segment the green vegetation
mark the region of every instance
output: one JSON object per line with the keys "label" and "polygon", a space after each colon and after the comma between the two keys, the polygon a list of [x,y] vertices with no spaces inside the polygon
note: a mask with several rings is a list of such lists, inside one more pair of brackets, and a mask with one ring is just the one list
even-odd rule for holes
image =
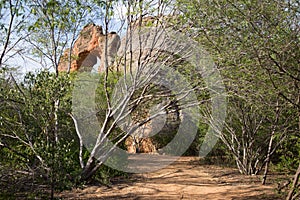
{"label": "green vegetation", "polygon": [[[118,2],[114,1],[87,1],[83,3],[76,0],[66,1],[44,1],[0,0],[0,57],[0,199],[13,195],[28,198],[49,197],[53,199],[55,192],[76,187],[95,181],[110,185],[110,179],[115,176],[126,176],[127,174],[104,165],[114,148],[103,143],[101,137],[106,136],[117,146],[125,150],[125,138],[139,127],[152,120],[150,110],[153,105],[159,104],[164,111],[179,116],[183,106],[177,104],[176,95],[162,86],[151,84],[139,87],[139,76],[146,80],[155,74],[155,65],[151,70],[143,68],[147,62],[160,62],[176,70],[186,78],[200,103],[197,107],[203,114],[199,123],[197,136],[185,155],[197,155],[209,126],[219,122],[210,116],[211,96],[200,73],[189,63],[178,55],[169,55],[166,51],[147,60],[154,54],[142,55],[135,52],[125,56],[124,72],[116,72],[106,65],[99,78],[96,88],[95,103],[96,117],[100,125],[93,136],[96,142],[87,148],[84,144],[82,129],[72,109],[72,95],[80,74],[67,72],[58,72],[59,61],[67,47],[72,49],[80,30],[86,24],[101,19],[105,34],[112,30],[108,29],[115,21],[113,11]],[[206,162],[218,162],[223,159],[236,166],[243,175],[263,175],[262,185],[266,183],[270,168],[292,175],[286,196],[287,200],[299,199],[300,149],[300,14],[300,2],[295,0],[284,1],[280,0],[178,0],[172,7],[177,14],[165,24],[173,23],[172,29],[179,31],[200,44],[209,52],[222,76],[227,92],[227,116],[223,130],[215,129],[220,139],[207,158]],[[147,2],[134,2],[129,3],[123,2],[127,9],[126,18],[129,25],[125,27],[130,33],[133,22],[142,25],[142,16],[166,15],[169,9],[154,8]],[[39,65],[53,70],[40,70],[35,73],[27,73],[24,78],[16,78],[20,67],[26,68],[18,61],[23,59],[39,61]],[[170,142],[176,133],[178,126],[171,129],[164,128],[161,133],[152,137],[156,146],[160,149]],[[124,74],[125,83],[120,96],[114,96],[114,89]],[[129,115],[133,116],[133,121],[140,124],[136,127],[123,121]],[[137,72],[132,72],[132,63],[138,63]],[[128,126],[128,132],[124,131],[124,127],[117,127],[121,122]],[[127,161],[110,159],[110,162],[120,162],[125,166]],[[145,26],[157,26],[154,22],[148,21]],[[170,2],[161,1],[162,7],[168,6]],[[99,151],[104,160],[96,160]],[[68,55],[71,67],[71,57],[75,56],[71,53]],[[112,98],[117,98],[112,106]],[[82,99],[88,101],[88,97]]]}
{"label": "green vegetation", "polygon": [[[211,0],[191,1],[179,0],[178,9],[182,12],[180,22],[191,27],[184,30],[208,49],[215,59],[216,64],[223,76],[229,96],[228,113],[225,128],[220,135],[222,141],[226,147],[226,151],[233,156],[241,173],[248,174],[255,174],[265,168],[264,184],[268,170],[269,161],[280,166],[295,171],[300,168],[299,155],[299,84],[299,36],[299,1],[252,1],[240,0],[236,1],[218,0]],[[290,193],[287,199],[296,199],[299,183],[294,182]]]}
{"label": "green vegetation", "polygon": [[[36,75],[29,73],[20,84],[14,82],[12,78],[8,80],[2,80],[1,85],[1,128],[0,126],[1,136],[0,144],[1,152],[1,188],[6,188],[3,192],[20,192],[27,190],[37,195],[40,191],[34,191],[36,185],[46,185],[46,189],[51,188],[56,191],[66,189],[70,189],[75,186],[79,186],[85,183],[80,180],[81,169],[79,163],[78,156],[79,150],[78,148],[79,144],[74,125],[70,116],[72,99],[72,91],[74,79],[74,75],[68,75],[63,73],[56,78],[56,75],[47,71],[41,71]],[[124,175],[125,174],[103,166],[95,175],[95,179],[108,185],[110,177]],[[58,118],[55,118],[55,106],[54,99],[59,99],[60,107],[57,114]],[[8,188],[3,181],[11,181],[12,184],[17,180],[18,185],[11,184]],[[60,125],[55,129],[56,119]]]}

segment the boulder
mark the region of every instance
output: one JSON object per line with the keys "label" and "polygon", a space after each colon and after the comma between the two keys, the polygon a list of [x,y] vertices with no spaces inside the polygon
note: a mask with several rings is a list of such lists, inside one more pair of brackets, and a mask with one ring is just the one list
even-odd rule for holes
{"label": "boulder", "polygon": [[125,143],[126,148],[128,153],[134,154],[137,153],[152,153],[152,154],[157,152],[156,149],[155,144],[154,146],[153,142],[151,138],[139,138],[135,137],[135,138],[132,136],[130,136],[126,138]]}

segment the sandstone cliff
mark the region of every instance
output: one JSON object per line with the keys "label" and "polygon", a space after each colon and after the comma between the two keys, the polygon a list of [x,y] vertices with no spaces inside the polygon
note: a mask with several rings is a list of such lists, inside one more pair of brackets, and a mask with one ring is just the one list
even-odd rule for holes
{"label": "sandstone cliff", "polygon": [[[91,71],[95,64],[96,65],[98,60],[100,60],[98,70],[100,72],[104,70],[105,62],[106,57],[108,61],[108,65],[110,65],[114,58],[119,48],[120,44],[120,37],[114,32],[110,33],[106,36],[103,32],[102,27],[94,24],[87,24],[80,33],[79,37],[75,42],[72,50],[71,51],[71,65],[69,59],[70,53],[70,49],[67,49],[60,60],[59,67],[58,71],[68,71],[70,66],[70,71]],[[107,55],[105,58],[105,53],[104,51],[106,43],[107,38]]]}
{"label": "sandstone cliff", "polygon": [[[124,45],[128,45],[127,41],[121,41],[119,36],[113,32],[106,35],[103,32],[102,27],[94,24],[89,24],[84,27],[74,45],[72,50],[67,49],[61,59],[59,65],[59,71],[68,71],[70,67],[70,71],[80,71],[91,72],[94,67],[98,64],[98,72],[104,72],[105,67],[106,60],[109,67],[112,64],[117,54],[122,55],[124,54],[123,50],[126,49]],[[166,118],[167,123],[162,125],[157,122],[153,123],[148,123],[141,127],[133,134],[126,139],[125,145],[129,153],[152,153],[156,152],[156,148],[161,148],[162,142],[153,141],[151,133],[152,132],[158,133],[160,129],[160,136],[156,138],[160,140],[171,132],[174,133],[178,127],[179,117],[178,113],[168,114],[167,119]],[[145,20],[143,24],[151,23],[154,19],[150,18]],[[148,38],[147,36],[143,42],[147,42]],[[69,62],[70,52],[71,54],[71,63]],[[134,51],[132,57],[136,56]],[[154,130],[159,129],[158,132]],[[105,48],[106,44],[108,48]],[[104,56],[106,52],[107,56]],[[126,62],[132,62],[131,60]],[[121,42],[123,46],[121,47]],[[159,127],[155,126],[159,125]]]}

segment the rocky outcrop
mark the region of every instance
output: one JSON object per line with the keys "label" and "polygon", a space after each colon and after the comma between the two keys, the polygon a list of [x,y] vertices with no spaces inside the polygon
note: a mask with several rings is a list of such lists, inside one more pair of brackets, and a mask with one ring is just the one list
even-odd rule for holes
{"label": "rocky outcrop", "polygon": [[[104,71],[106,58],[109,66],[114,58],[119,48],[120,44],[120,37],[116,33],[112,32],[105,36],[103,33],[102,27],[94,24],[87,24],[80,33],[79,37],[75,42],[72,50],[67,49],[60,60],[58,71],[68,71],[70,66],[70,71],[91,71],[93,67],[97,64],[98,66],[98,72]],[[104,51],[106,44],[107,46],[107,52]],[[71,55],[71,62],[68,61]]]}
{"label": "rocky outcrop", "polygon": [[[120,46],[120,37],[116,33],[112,32],[107,35],[103,34],[102,27],[94,24],[87,24],[80,33],[79,37],[75,42],[72,50],[68,49],[66,50],[60,60],[58,71],[84,71],[89,72],[98,65],[98,71],[103,73],[107,60],[107,65],[109,66],[112,64]],[[147,153],[156,152],[155,146],[153,144],[151,138],[142,138],[129,136],[126,140],[125,144],[129,153]],[[71,55],[71,63],[69,59]],[[136,131],[140,133],[140,130]],[[105,53],[105,48],[107,50]]]}
{"label": "rocky outcrop", "polygon": [[[73,49],[67,49],[61,57],[58,70],[61,71],[81,71],[90,72],[98,65],[98,72],[104,72],[106,64],[110,67],[117,54],[123,55],[125,53],[117,50],[127,49],[124,47],[120,47],[121,42],[120,38],[116,33],[112,32],[106,35],[103,32],[102,27],[94,24],[88,24],[83,29],[74,44]],[[155,121],[154,123],[148,123],[142,126],[126,139],[125,145],[129,153],[156,153],[156,147],[162,148],[153,141],[152,137],[157,133],[164,137],[178,127],[179,117],[178,113],[174,113],[172,114],[167,114],[166,121],[162,120]],[[149,25],[154,19],[150,18],[143,22],[144,25]],[[126,41],[122,45],[128,45]],[[127,62],[132,62],[132,60],[127,60]],[[147,36],[144,42],[148,40]],[[136,56],[133,51],[133,57]],[[69,60],[71,55],[71,63]],[[121,70],[117,68],[114,70]],[[144,114],[145,110],[142,111]]]}
{"label": "rocky outcrop", "polygon": [[127,149],[128,153],[156,153],[156,148],[152,141],[151,134],[154,130],[153,126],[151,126],[151,123],[147,123],[137,129],[134,133],[125,140],[125,145]]}
{"label": "rocky outcrop", "polygon": [[127,147],[127,152],[130,153],[134,154],[137,153],[157,153],[156,147],[155,146],[151,138],[139,138],[137,143],[137,137],[135,140],[133,136],[128,136],[125,142],[126,149]]}

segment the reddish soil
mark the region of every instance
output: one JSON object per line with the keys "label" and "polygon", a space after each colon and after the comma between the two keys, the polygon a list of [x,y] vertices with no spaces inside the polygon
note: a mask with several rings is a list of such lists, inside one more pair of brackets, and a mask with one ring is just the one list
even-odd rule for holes
{"label": "reddish soil", "polygon": [[193,157],[181,157],[180,159],[163,169],[154,172],[142,174],[134,174],[128,179],[122,179],[114,180],[112,187],[98,186],[88,186],[83,189],[76,189],[57,194],[64,199],[117,199],[147,200],[160,199],[158,200],[170,199],[174,200],[179,199],[212,200],[281,200],[276,193],[274,184],[268,184],[264,186],[260,185],[261,176],[248,176],[240,175],[236,169],[211,165],[200,165],[199,158]]}

